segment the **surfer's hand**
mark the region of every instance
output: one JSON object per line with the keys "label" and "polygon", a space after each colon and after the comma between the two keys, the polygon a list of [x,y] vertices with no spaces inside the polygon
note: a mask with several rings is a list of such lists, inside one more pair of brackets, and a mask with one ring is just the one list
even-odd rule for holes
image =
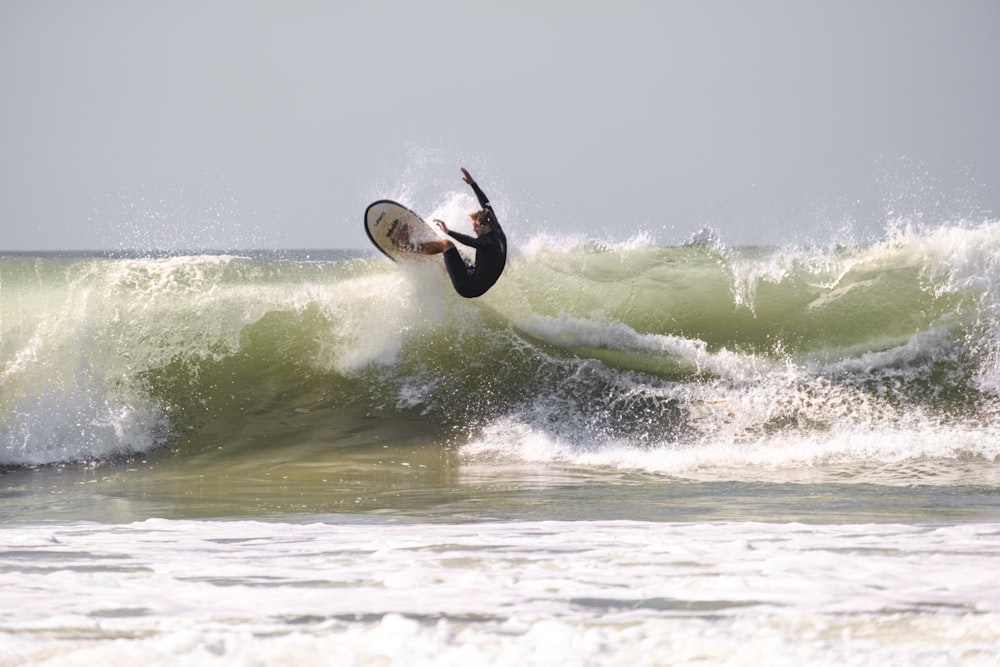
{"label": "surfer's hand", "polygon": [[476,182],[474,180],[471,176],[467,170],[462,166],[461,170],[463,174],[463,179],[467,184],[472,185]]}
{"label": "surfer's hand", "polygon": [[445,222],[439,219],[435,219],[434,221],[437,226],[446,234],[450,233],[449,232]]}

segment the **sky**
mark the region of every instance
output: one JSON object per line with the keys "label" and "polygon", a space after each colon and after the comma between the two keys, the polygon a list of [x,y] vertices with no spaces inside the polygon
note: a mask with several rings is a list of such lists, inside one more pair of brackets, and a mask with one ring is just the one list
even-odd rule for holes
{"label": "sky", "polygon": [[779,0],[731,1],[545,0],[387,2],[219,0],[0,0],[0,251],[213,248],[362,248],[368,245],[361,223],[365,205],[376,198],[397,198],[427,217],[463,191],[459,167],[467,167],[495,203],[512,244],[542,235],[622,242],[641,233],[670,246],[710,228],[728,245],[861,240],[882,233],[891,221],[910,218],[927,225],[1000,216],[1000,3],[995,0]]}

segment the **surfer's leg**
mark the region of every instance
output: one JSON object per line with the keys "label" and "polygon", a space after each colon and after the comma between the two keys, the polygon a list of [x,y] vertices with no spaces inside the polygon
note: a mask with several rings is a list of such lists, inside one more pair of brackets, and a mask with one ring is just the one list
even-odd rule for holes
{"label": "surfer's leg", "polygon": [[464,258],[456,248],[453,246],[444,253],[444,259],[446,267],[449,273],[453,278],[457,277],[463,280],[468,277],[472,267],[467,264]]}
{"label": "surfer's leg", "polygon": [[472,268],[466,262],[464,258],[454,246],[444,253],[444,259],[445,265],[454,287],[460,295],[465,296],[468,289],[469,278]]}

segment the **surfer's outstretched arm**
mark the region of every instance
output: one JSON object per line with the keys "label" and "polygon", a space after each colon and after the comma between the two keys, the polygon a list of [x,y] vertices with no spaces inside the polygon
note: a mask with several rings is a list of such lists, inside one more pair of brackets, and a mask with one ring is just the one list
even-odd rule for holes
{"label": "surfer's outstretched arm", "polygon": [[487,197],[466,169],[463,167],[461,170],[463,174],[463,180],[472,187],[479,201],[481,207],[486,208],[491,206]]}
{"label": "surfer's outstretched arm", "polygon": [[435,218],[435,222],[443,232],[452,238],[467,246],[479,249],[490,247],[495,244],[489,240],[482,237],[475,237],[449,230],[445,222]]}

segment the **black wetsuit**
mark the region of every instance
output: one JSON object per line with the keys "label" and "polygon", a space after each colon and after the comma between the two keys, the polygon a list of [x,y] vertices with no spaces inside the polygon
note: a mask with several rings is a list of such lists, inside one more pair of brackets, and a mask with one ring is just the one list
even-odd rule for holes
{"label": "black wetsuit", "polygon": [[474,264],[469,265],[454,246],[444,253],[444,261],[454,287],[458,294],[469,299],[480,296],[490,289],[498,280],[505,267],[507,252],[506,237],[486,196],[476,183],[471,185],[482,207],[492,213],[492,231],[477,237],[470,236],[452,231],[447,233],[457,241],[476,250]]}

